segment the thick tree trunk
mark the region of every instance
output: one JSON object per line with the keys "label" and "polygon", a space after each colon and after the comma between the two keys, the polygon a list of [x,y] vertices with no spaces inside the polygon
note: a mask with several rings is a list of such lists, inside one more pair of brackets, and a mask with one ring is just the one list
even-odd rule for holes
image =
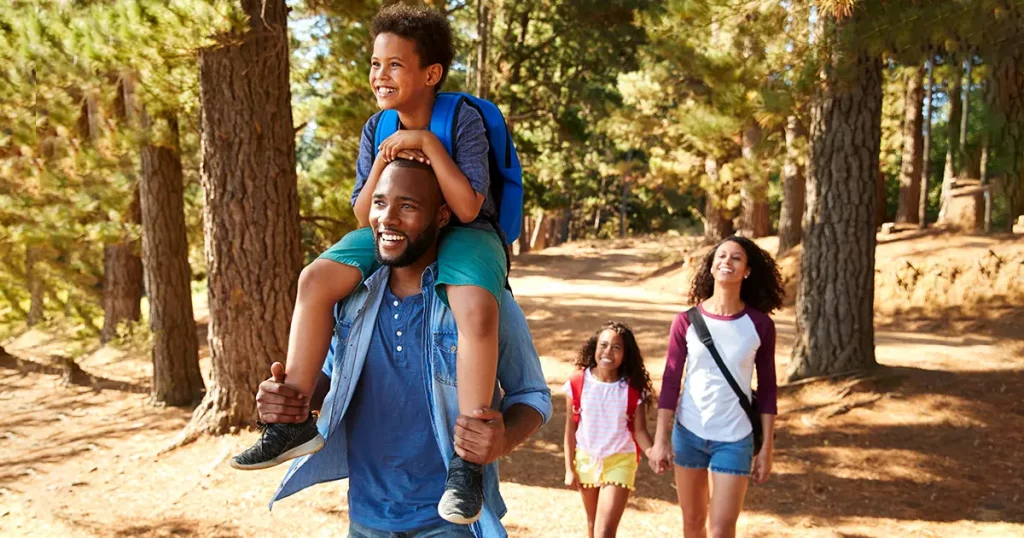
{"label": "thick tree trunk", "polygon": [[811,107],[811,156],[808,173],[807,214],[796,309],[796,338],[789,374],[790,379],[866,370],[876,364],[873,342],[873,300],[874,286],[876,181],[881,137],[882,67],[879,57],[862,50],[853,50],[844,55],[834,51]]}
{"label": "thick tree trunk", "polygon": [[719,200],[720,183],[719,185],[719,166],[715,156],[709,155],[705,159],[705,170],[707,174],[709,184],[705,194],[705,221],[704,240],[709,243],[716,243],[735,233],[731,215],[724,206],[725,200]]}
{"label": "thick tree trunk", "polygon": [[960,154],[959,142],[960,138],[960,128],[963,109],[961,95],[962,64],[958,64],[954,59],[952,79],[947,94],[950,104],[950,110],[947,127],[947,135],[948,139],[940,201],[939,223],[945,223],[950,192],[952,188],[954,179],[959,175],[960,164],[959,160]]}
{"label": "thick tree trunk", "polygon": [[741,228],[743,234],[749,237],[763,237],[771,234],[771,226],[767,194],[767,177],[762,172],[756,154],[756,146],[760,141],[762,135],[760,126],[752,122],[743,131],[741,138],[741,149],[746,172],[744,181],[741,191],[742,209]]}
{"label": "thick tree trunk", "polygon": [[929,178],[931,170],[932,112],[934,81],[934,58],[930,57],[926,64],[928,76],[925,92],[926,93],[923,123],[924,127],[920,189],[920,195],[918,203],[918,229],[925,229],[927,225],[927,202]]}
{"label": "thick tree trunk", "polygon": [[987,93],[992,119],[989,126],[989,155],[985,175],[990,175],[989,168],[995,168],[1002,171],[1002,189],[1006,196],[1008,202],[1010,226],[1019,215],[1024,214],[1024,52],[1019,47],[1012,50],[1005,50],[993,58]]}
{"label": "thick tree trunk", "polygon": [[143,258],[148,295],[150,300],[150,326],[154,339],[152,354],[154,368],[152,395],[154,402],[170,405],[185,405],[198,402],[205,389],[198,362],[198,341],[191,298],[191,273],[188,261],[188,248],[184,213],[182,165],[177,147],[177,127],[175,118],[168,118],[170,138],[159,146],[155,141],[142,145],[140,191],[143,222]]}
{"label": "thick tree trunk", "polygon": [[802,221],[804,210],[806,183],[799,161],[799,150],[797,146],[797,139],[800,135],[800,126],[797,116],[788,116],[785,130],[786,154],[783,170],[783,195],[779,223],[779,256],[787,252],[800,243],[802,239]]}
{"label": "thick tree trunk", "polygon": [[[124,240],[120,242],[104,245],[104,272],[103,295],[104,324],[101,330],[101,343],[106,343],[116,336],[118,324],[128,321],[134,322],[139,320],[141,315],[141,300],[143,292],[143,267],[140,255],[140,245],[138,240]],[[134,224],[141,224],[141,212],[138,189],[133,189],[133,198],[129,205],[127,221]]]}
{"label": "thick tree trunk", "polygon": [[26,248],[26,262],[25,267],[28,284],[28,288],[30,295],[30,305],[27,317],[27,324],[30,328],[44,320],[45,292],[45,286],[40,271],[40,248],[31,246]]}
{"label": "thick tree trunk", "polygon": [[921,185],[921,170],[923,159],[923,138],[922,127],[923,123],[922,104],[924,97],[924,69],[922,67],[915,70],[907,79],[907,89],[905,99],[905,117],[903,127],[903,146],[898,207],[895,222],[902,224],[917,224]]}
{"label": "thick tree trunk", "polygon": [[301,260],[294,134],[289,85],[289,47],[287,35],[287,9],[284,0],[241,0],[242,7],[249,16],[249,30],[240,40],[199,50],[201,116],[202,180],[205,201],[204,224],[209,281],[211,374],[212,385],[185,432],[183,442],[202,432],[221,433],[256,422],[255,395],[259,383],[268,376],[270,363],[285,360],[289,328]]}

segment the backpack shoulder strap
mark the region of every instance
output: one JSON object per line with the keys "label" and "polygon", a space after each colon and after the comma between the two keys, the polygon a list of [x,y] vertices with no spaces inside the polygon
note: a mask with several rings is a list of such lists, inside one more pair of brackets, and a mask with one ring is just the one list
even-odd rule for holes
{"label": "backpack shoulder strap", "polygon": [[632,425],[638,405],[640,397],[640,392],[631,385],[629,385],[627,407],[627,417],[631,427],[629,431],[632,431]]}
{"label": "backpack shoulder strap", "polygon": [[436,97],[430,123],[430,130],[442,143],[449,155],[455,158],[455,148],[454,143],[457,124],[457,115],[459,107],[465,98],[463,94],[451,92],[441,92]]}
{"label": "backpack shoulder strap", "polygon": [[726,366],[715,346],[705,321],[698,306],[694,306],[686,312],[691,325],[693,326],[698,336],[701,341],[709,351],[726,380],[739,399],[741,406],[748,416],[752,416],[752,405],[740,388],[738,384]]}
{"label": "backpack shoulder strap", "polygon": [[374,129],[374,134],[373,157],[376,158],[379,147],[383,141],[399,130],[399,119],[397,111],[393,110],[383,110],[380,115]]}
{"label": "backpack shoulder strap", "polygon": [[584,370],[576,370],[569,378],[572,395],[573,405],[572,414],[574,422],[578,424],[580,420],[581,408],[582,390],[584,378]]}

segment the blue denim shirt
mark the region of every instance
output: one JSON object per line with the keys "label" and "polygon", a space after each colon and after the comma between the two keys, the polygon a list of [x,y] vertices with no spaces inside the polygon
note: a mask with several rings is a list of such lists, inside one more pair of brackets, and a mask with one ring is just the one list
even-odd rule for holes
{"label": "blue denim shirt", "polygon": [[[296,459],[286,474],[271,504],[315,484],[349,477],[344,418],[366,359],[371,337],[390,274],[388,267],[382,267],[335,309],[336,327],[325,369],[331,371],[331,387],[321,409],[318,427],[326,439],[326,445],[316,453]],[[435,294],[433,285],[437,270],[436,263],[424,271],[421,284],[425,302],[425,341],[426,357],[424,387],[428,396],[434,436],[446,465],[454,454],[453,433],[459,412],[456,384],[457,327],[452,313]],[[504,413],[513,405],[524,404],[536,409],[546,424],[552,413],[551,396],[522,310],[506,289],[500,308],[499,323],[499,357],[493,407]],[[507,534],[500,520],[507,510],[499,492],[498,464],[494,462],[483,468],[484,502],[482,517],[470,527],[477,538],[505,538]]]}

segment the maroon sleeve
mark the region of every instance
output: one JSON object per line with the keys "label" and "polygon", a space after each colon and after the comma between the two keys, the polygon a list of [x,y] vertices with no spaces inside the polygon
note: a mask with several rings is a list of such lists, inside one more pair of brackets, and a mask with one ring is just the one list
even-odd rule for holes
{"label": "maroon sleeve", "polygon": [[762,414],[777,414],[777,386],[775,362],[776,332],[774,322],[768,316],[758,312],[752,318],[761,342],[755,356],[755,366],[757,378],[757,387],[759,410]]}
{"label": "maroon sleeve", "polygon": [[686,334],[689,327],[689,321],[685,311],[676,316],[671,326],[665,370],[663,376],[660,394],[658,401],[658,409],[664,409],[675,410],[679,399],[683,371],[687,354]]}

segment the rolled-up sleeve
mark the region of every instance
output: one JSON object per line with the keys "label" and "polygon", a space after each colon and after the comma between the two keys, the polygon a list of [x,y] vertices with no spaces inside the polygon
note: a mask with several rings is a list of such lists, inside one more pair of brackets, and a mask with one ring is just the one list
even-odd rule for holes
{"label": "rolled-up sleeve", "polygon": [[503,413],[515,404],[525,404],[536,410],[542,417],[544,424],[550,419],[552,414],[551,394],[541,367],[540,359],[534,345],[524,313],[514,299],[509,291],[505,290],[500,310],[499,323],[499,358],[497,374],[499,384],[504,393],[500,408]]}

